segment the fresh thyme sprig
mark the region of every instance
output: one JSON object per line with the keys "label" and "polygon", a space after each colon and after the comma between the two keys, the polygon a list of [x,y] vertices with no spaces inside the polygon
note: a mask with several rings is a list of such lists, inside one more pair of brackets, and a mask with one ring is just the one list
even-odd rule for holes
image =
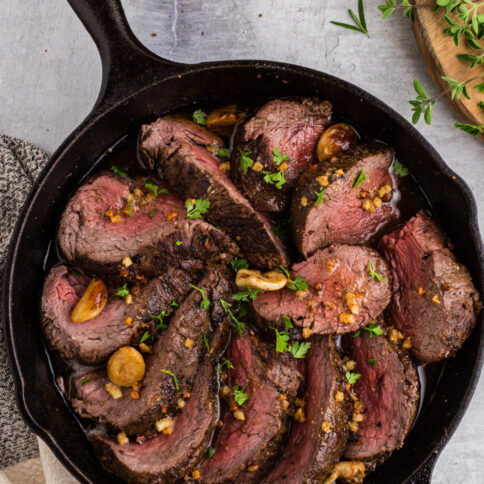
{"label": "fresh thyme sprig", "polygon": [[355,25],[334,21],[331,21],[332,24],[348,29],[357,31],[362,33],[370,37],[367,27],[364,9],[364,5],[363,0],[358,0],[358,18],[356,15],[350,8],[348,11],[348,13],[352,19],[354,21]]}

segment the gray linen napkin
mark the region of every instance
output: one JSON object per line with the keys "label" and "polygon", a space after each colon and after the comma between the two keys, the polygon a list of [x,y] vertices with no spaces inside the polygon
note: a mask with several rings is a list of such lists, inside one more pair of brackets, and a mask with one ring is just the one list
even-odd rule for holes
{"label": "gray linen napkin", "polygon": [[[39,149],[23,141],[0,134],[0,292],[1,290],[6,254],[13,229],[23,204],[35,180],[48,159],[47,155]],[[13,381],[8,363],[3,334],[3,329],[0,324],[0,469],[39,455],[36,438],[26,426],[17,411],[13,389]]]}

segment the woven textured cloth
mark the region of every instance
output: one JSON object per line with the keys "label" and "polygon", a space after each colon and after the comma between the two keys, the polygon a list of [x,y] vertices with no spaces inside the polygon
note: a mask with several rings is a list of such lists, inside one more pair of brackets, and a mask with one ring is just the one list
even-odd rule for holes
{"label": "woven textured cloth", "polygon": [[[0,277],[0,291],[3,280],[3,272],[7,250],[11,235],[23,204],[35,180],[48,159],[47,155],[39,149],[23,141],[13,138],[0,135]],[[38,456],[37,440],[24,423],[17,410],[13,388],[13,382],[8,362],[3,333],[3,329],[0,325],[0,469]]]}

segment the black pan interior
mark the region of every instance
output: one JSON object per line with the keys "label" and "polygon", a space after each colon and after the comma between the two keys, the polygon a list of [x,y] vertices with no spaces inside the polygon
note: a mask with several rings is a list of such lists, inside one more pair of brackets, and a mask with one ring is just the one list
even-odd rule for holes
{"label": "black pan interior", "polygon": [[[132,95],[128,100],[89,120],[58,150],[34,191],[19,224],[10,253],[4,288],[4,318],[8,343],[16,379],[20,410],[33,429],[47,441],[59,457],[82,482],[103,483],[118,483],[118,478],[103,471],[74,415],[69,409],[56,387],[40,331],[39,299],[44,277],[44,260],[57,223],[71,193],[104,152],[124,135],[167,111],[200,103],[213,106],[236,101],[261,104],[270,98],[292,96],[317,96],[332,101],[339,115],[372,136],[386,142],[394,147],[423,189],[440,221],[455,245],[455,254],[470,270],[477,288],[482,293],[483,275],[481,245],[477,226],[475,203],[466,185],[450,171],[435,152],[412,127],[390,109],[366,93],[338,79],[306,69],[279,64],[244,61],[209,64],[182,69],[168,78]],[[475,330],[456,357],[447,362],[432,396],[423,407],[417,425],[407,438],[403,449],[394,453],[389,461],[366,479],[365,483],[431,482],[411,478],[426,460],[435,456],[447,440],[464,412],[478,377],[482,360],[481,344],[482,336],[482,313]]]}

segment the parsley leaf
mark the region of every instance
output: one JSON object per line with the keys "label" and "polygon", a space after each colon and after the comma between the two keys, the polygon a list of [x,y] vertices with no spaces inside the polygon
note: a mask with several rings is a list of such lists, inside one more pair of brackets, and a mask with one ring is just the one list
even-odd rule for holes
{"label": "parsley leaf", "polygon": [[369,333],[370,338],[384,334],[383,333],[383,331],[380,326],[377,325],[373,323],[371,323],[371,324],[364,328],[362,328],[370,333],[370,335]]}
{"label": "parsley leaf", "polygon": [[168,370],[161,370],[161,372],[167,374],[173,378],[175,385],[176,390],[179,390],[179,387],[177,378],[175,374]]}
{"label": "parsley leaf", "polygon": [[123,298],[128,296],[130,293],[130,292],[127,288],[127,284],[125,283],[122,287],[118,288],[114,296],[118,296]]}
{"label": "parsley leaf", "polygon": [[294,327],[292,323],[290,318],[287,316],[283,316],[284,323],[285,329],[285,330],[290,329]]}
{"label": "parsley leaf", "polygon": [[259,290],[248,287],[246,291],[242,291],[237,293],[232,296],[232,299],[239,301],[243,301],[248,302],[250,297],[251,300],[255,300],[257,295],[260,291]]}
{"label": "parsley leaf", "polygon": [[220,364],[219,364],[217,368],[217,372],[220,373],[220,372],[223,368],[225,366],[229,369],[234,369],[234,367],[232,363],[227,359],[224,358],[224,361]]}
{"label": "parsley leaf", "polygon": [[244,391],[246,387],[245,386],[241,389],[236,385],[232,387],[232,388],[234,395],[234,399],[237,404],[237,405],[242,406],[246,403],[249,398],[249,397]]}
{"label": "parsley leaf", "polygon": [[81,386],[90,381],[91,381],[95,380],[93,379],[89,376],[87,376],[83,378],[80,382],[80,384]]}
{"label": "parsley leaf", "polygon": [[288,351],[292,354],[294,358],[299,359],[305,358],[306,355],[311,346],[310,342],[296,342],[288,347]]}
{"label": "parsley leaf", "polygon": [[160,187],[153,181],[149,179],[145,180],[145,187],[150,190],[152,191],[156,198],[160,193],[170,194],[168,190],[164,188],[160,189]]}
{"label": "parsley leaf", "polygon": [[212,458],[215,452],[213,448],[209,446],[207,454],[208,459]]}
{"label": "parsley leaf", "polygon": [[156,209],[152,209],[149,215],[151,219],[153,217],[157,210]]}
{"label": "parsley leaf", "polygon": [[408,175],[409,174],[409,170],[402,164],[397,160],[395,160],[392,166],[395,173],[401,177],[404,177]]}
{"label": "parsley leaf", "polygon": [[286,182],[284,174],[284,171],[281,170],[273,173],[263,170],[262,171],[263,175],[264,173],[264,180],[265,182],[276,186],[276,188],[281,189],[282,187]]}
{"label": "parsley leaf", "polygon": [[284,331],[279,332],[277,329],[274,329],[276,334],[276,352],[280,352],[281,353],[288,350],[288,346],[287,342],[289,341],[290,337],[288,333]]}
{"label": "parsley leaf", "polygon": [[308,285],[305,279],[301,276],[297,276],[292,280],[288,271],[281,265],[279,266],[286,276],[288,280],[289,284],[288,288],[294,291],[303,291],[308,289]]}
{"label": "parsley leaf", "polygon": [[242,172],[247,175],[248,169],[249,167],[253,165],[253,161],[250,157],[251,154],[252,156],[252,151],[244,151],[239,147],[238,146],[238,150],[240,154],[239,156],[239,160]]}
{"label": "parsley leaf", "polygon": [[238,271],[236,270],[244,269],[248,269],[248,262],[246,258],[241,258],[235,257],[231,259],[230,264],[233,270]]}
{"label": "parsley leaf", "polygon": [[179,306],[178,302],[176,300],[172,300],[174,301],[171,301],[170,306],[173,307],[178,308]]}
{"label": "parsley leaf", "polygon": [[204,333],[203,338],[204,344],[207,350],[208,353],[210,350],[210,348],[208,340],[205,334]]}
{"label": "parsley leaf", "polygon": [[200,109],[198,109],[193,113],[192,118],[194,122],[200,125],[205,125],[206,123],[207,114],[202,110]]}
{"label": "parsley leaf", "polygon": [[371,359],[369,359],[368,362],[370,366],[376,366],[377,364],[377,360],[373,358]]}
{"label": "parsley leaf", "polygon": [[289,155],[287,154],[281,154],[280,150],[276,148],[274,148],[273,151],[273,160],[276,165],[277,166],[281,165],[282,162],[286,161],[290,161]]}
{"label": "parsley leaf", "polygon": [[227,148],[218,148],[216,152],[219,157],[222,158],[228,158],[229,156],[229,149]]}
{"label": "parsley leaf", "polygon": [[169,315],[168,314],[166,311],[162,310],[158,315],[154,315],[150,314],[150,317],[159,321],[155,327],[155,330],[162,329],[160,330],[164,330],[168,327],[166,323],[165,324],[163,318]]}
{"label": "parsley leaf", "polygon": [[177,240],[175,243],[176,246],[180,246],[182,245],[182,241],[181,240]]}
{"label": "parsley leaf", "polygon": [[140,344],[147,340],[150,336],[150,334],[147,330],[142,336],[139,341],[138,344]]}
{"label": "parsley leaf", "polygon": [[243,335],[245,327],[245,323],[241,321],[238,320],[234,315],[230,309],[232,305],[228,303],[222,299],[220,299],[220,303],[225,312],[230,315],[231,318],[236,327],[237,332],[239,335]]}
{"label": "parsley leaf", "polygon": [[321,192],[313,191],[313,192],[317,197],[317,199],[314,204],[316,206],[320,204],[323,201],[324,204],[326,204],[330,201],[329,200],[328,198],[323,200],[324,195],[327,188],[324,188]]}
{"label": "parsley leaf", "polygon": [[356,382],[361,376],[361,374],[349,372],[346,372],[345,375],[346,380],[352,385],[354,385]]}
{"label": "parsley leaf", "polygon": [[127,172],[128,168],[127,166],[119,167],[115,165],[112,165],[110,169],[115,173],[124,178],[127,177]]}
{"label": "parsley leaf", "polygon": [[190,283],[189,286],[193,289],[197,290],[202,296],[202,300],[200,304],[201,309],[205,309],[209,308],[210,304],[210,302],[206,297],[206,290],[204,289],[202,289]]}
{"label": "parsley leaf", "polygon": [[356,331],[353,335],[350,335],[354,338],[356,338],[360,335],[361,331],[362,330],[360,330]]}
{"label": "parsley leaf", "polygon": [[210,201],[202,199],[197,199],[193,204],[191,199],[187,199],[185,203],[187,211],[187,216],[191,219],[202,218],[202,215],[206,213],[210,207],[211,204]]}
{"label": "parsley leaf", "polygon": [[360,172],[353,185],[352,188],[355,188],[359,186],[362,182],[366,180],[365,171],[362,169]]}
{"label": "parsley leaf", "polygon": [[387,280],[373,270],[373,267],[371,261],[368,261],[368,264],[370,276],[381,282],[387,283]]}

